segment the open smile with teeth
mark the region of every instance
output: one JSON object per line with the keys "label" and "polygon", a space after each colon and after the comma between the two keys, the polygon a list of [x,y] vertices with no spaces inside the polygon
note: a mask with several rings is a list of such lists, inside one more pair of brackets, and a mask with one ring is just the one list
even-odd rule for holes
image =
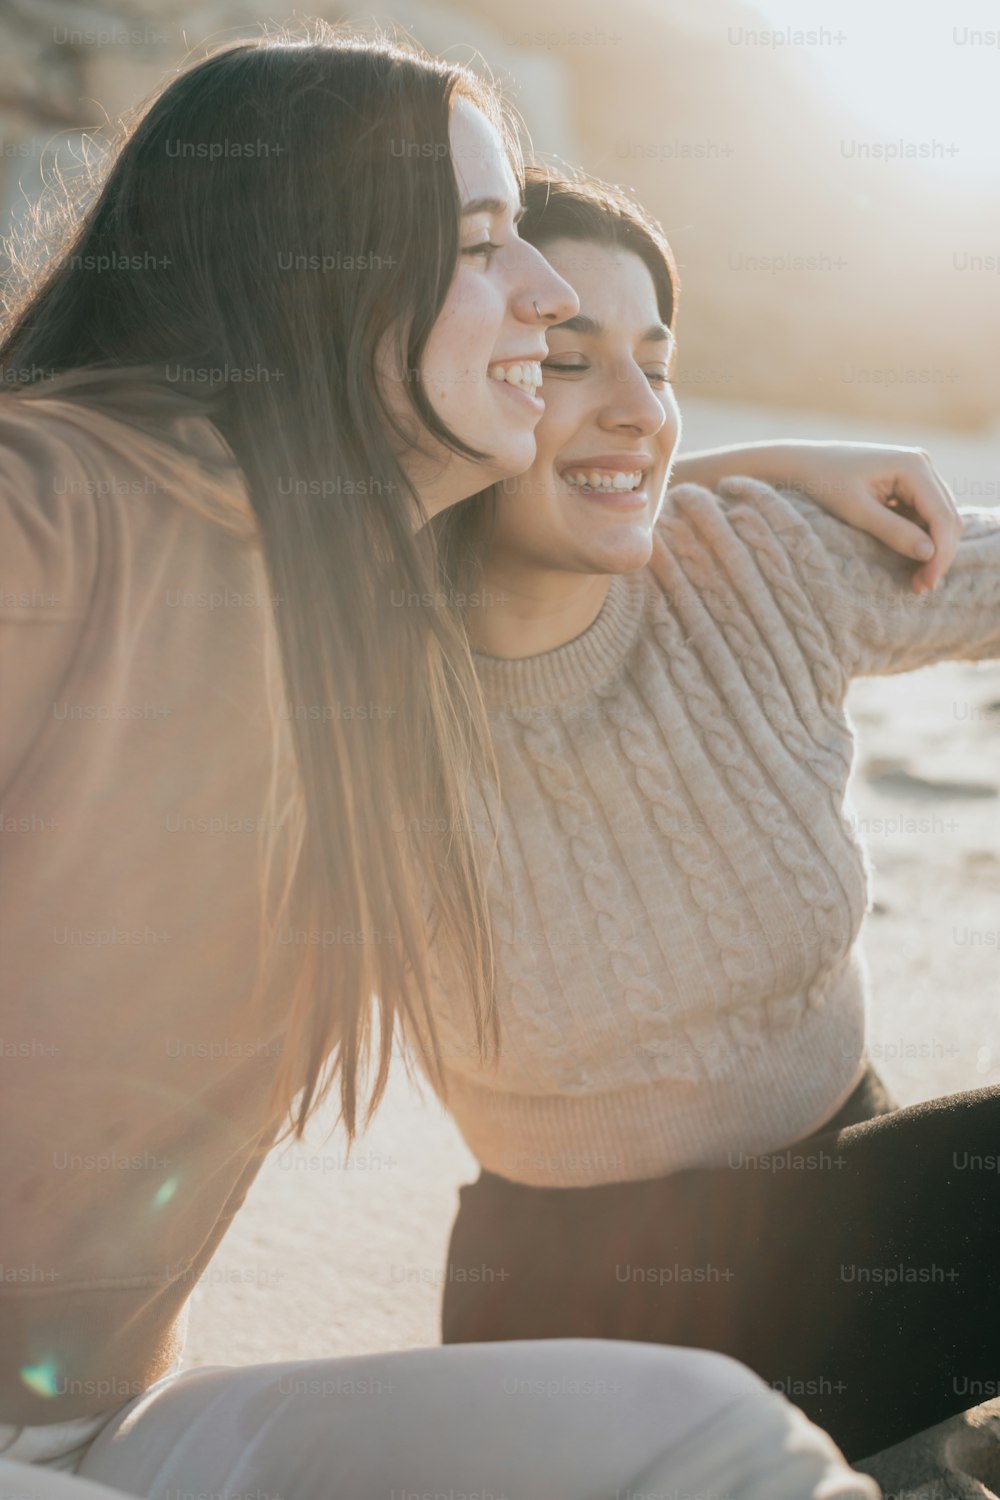
{"label": "open smile with teeth", "polygon": [[617,471],[580,470],[563,472],[562,478],[572,487],[586,493],[608,492],[623,493],[637,490],[642,484],[645,477],[645,470]]}
{"label": "open smile with teeth", "polygon": [[491,379],[505,382],[533,396],[542,384],[542,371],[540,361],[521,361],[508,364],[495,364],[490,366],[488,372]]}

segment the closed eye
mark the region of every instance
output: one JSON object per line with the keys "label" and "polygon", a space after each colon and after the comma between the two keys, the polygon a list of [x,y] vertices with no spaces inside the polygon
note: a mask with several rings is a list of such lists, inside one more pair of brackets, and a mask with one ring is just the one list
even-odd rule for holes
{"label": "closed eye", "polygon": [[[556,373],[579,373],[586,372],[590,367],[584,364],[574,363],[555,363],[547,361],[542,364],[542,369]],[[651,385],[661,389],[672,384],[672,378],[670,374],[664,371],[646,371],[646,377]]]}
{"label": "closed eye", "polygon": [[488,261],[492,256],[496,252],[502,248],[500,245],[492,242],[481,242],[471,246],[465,247],[462,253],[469,255],[475,255],[484,257]]}

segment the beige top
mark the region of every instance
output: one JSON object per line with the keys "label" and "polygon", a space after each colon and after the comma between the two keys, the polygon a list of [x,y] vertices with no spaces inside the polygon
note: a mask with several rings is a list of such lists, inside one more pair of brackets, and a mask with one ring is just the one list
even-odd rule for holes
{"label": "beige top", "polygon": [[939,660],[1000,658],[1000,511],[969,508],[955,563],[937,590],[919,597],[909,587],[915,564],[801,499],[748,480],[732,479],[715,494],[690,483],[672,490],[658,531],[655,568],[613,578],[600,616],[584,634],[557,650],[517,661],[480,656],[478,669],[491,710],[504,804],[490,898],[498,951],[502,1054],[497,1068],[480,1066],[464,988],[454,974],[440,974],[437,1005],[449,1105],[472,1152],[494,1173],[529,1184],[571,1186],[644,1178],[785,1147],[830,1118],[858,1077],[865,1053],[866,974],[857,938],[870,898],[870,872],[845,793],[856,745],[844,702],[852,677],[904,672]]}
{"label": "beige top", "polygon": [[59,1422],[120,1406],[174,1366],[182,1346],[178,1316],[260,1167],[274,1128],[262,1108],[281,1046],[279,1022],[252,1033],[246,1017],[259,943],[258,848],[275,757],[288,758],[287,725],[268,696],[276,650],[271,601],[243,487],[226,446],[206,418],[182,418],[165,441],[57,396],[54,381],[43,398],[28,390],[0,398],[0,666],[4,732],[0,761],[0,966],[0,1125],[9,1163],[0,1180],[0,1424]]}

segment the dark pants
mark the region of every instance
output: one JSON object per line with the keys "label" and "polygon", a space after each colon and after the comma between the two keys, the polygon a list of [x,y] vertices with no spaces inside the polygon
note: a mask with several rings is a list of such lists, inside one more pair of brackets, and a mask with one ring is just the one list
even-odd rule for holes
{"label": "dark pants", "polygon": [[452,1234],[443,1315],[444,1342],[577,1336],[627,1339],[717,1349],[746,1363],[830,1432],[850,1460],[857,1461],[1000,1393],[1000,1086],[972,1091],[896,1110],[872,1069],[842,1110],[815,1135],[780,1152],[752,1159],[734,1152],[726,1166],[683,1171],[664,1178],[580,1188],[539,1188],[515,1184],[487,1172],[463,1191]]}

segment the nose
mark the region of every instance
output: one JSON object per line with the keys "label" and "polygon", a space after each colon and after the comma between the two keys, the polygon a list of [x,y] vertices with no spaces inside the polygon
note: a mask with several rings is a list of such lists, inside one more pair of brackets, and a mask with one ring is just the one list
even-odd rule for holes
{"label": "nose", "polygon": [[613,385],[599,419],[601,426],[610,431],[627,429],[644,436],[652,436],[661,430],[671,414],[670,403],[665,403],[652,388],[647,377],[639,367],[633,364],[626,364],[615,369]]}
{"label": "nose", "polygon": [[549,326],[574,316],[580,310],[579,298],[569,283],[559,276],[542,254],[534,247],[523,241],[519,245],[520,255],[517,288],[512,298],[513,309],[518,319],[532,326]]}

